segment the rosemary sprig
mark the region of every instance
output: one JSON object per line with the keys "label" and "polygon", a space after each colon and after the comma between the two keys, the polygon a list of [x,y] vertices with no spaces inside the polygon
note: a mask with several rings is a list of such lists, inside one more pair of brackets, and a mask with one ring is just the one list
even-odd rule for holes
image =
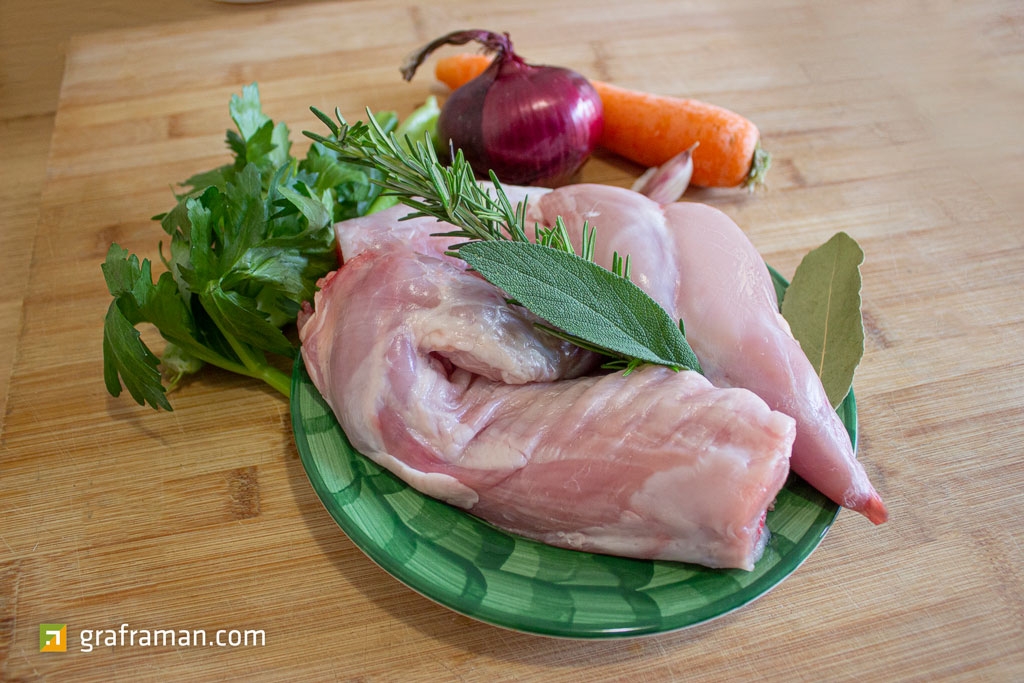
{"label": "rosemary sprig", "polygon": [[[492,283],[506,291],[514,302],[523,305],[548,322],[538,327],[581,347],[610,357],[609,367],[630,371],[645,363],[661,364],[676,369],[701,369],[698,361],[682,333],[681,321],[677,326],[662,308],[629,280],[630,260],[614,254],[610,272],[593,263],[596,229],[583,225],[580,253],[576,254],[561,216],[552,227],[536,225],[532,242],[526,235],[526,201],[513,206],[495,173],[489,172],[494,194],[479,181],[460,150],[452,150],[450,165],[442,164],[427,136],[422,140],[401,139],[383,129],[367,109],[367,122],[348,124],[336,108],[335,120],[313,107],[312,112],[330,129],[330,137],[306,131],[302,134],[335,151],[342,160],[376,168],[383,177],[375,180],[382,188],[382,194],[393,196],[413,210],[408,217],[432,217],[456,227],[452,231],[438,234],[466,240],[451,246],[451,254],[460,257]],[[510,242],[519,245],[496,254],[494,248],[482,249],[485,243]]]}
{"label": "rosemary sprig", "polygon": [[[385,178],[378,182],[386,195],[394,196],[414,210],[410,217],[431,217],[456,226],[457,230],[439,234],[443,236],[463,238],[468,241],[504,239],[521,242],[529,242],[526,232],[526,202],[513,206],[496,175],[490,171],[494,194],[477,181],[474,171],[460,149],[452,152],[452,163],[447,166],[441,163],[434,147],[426,136],[421,140],[401,139],[383,129],[372,115],[368,115],[369,125],[360,121],[350,126],[336,109],[337,123],[314,107],[313,113],[331,129],[332,138],[304,131],[310,138],[337,152],[348,161],[362,164],[384,171]],[[576,255],[563,220],[559,216],[554,227],[534,226],[534,242]],[[593,262],[595,230],[584,224],[580,257]],[[628,278],[628,256],[624,259],[614,254],[613,272]],[[454,256],[464,243],[452,245]]]}
{"label": "rosemary sprig", "polygon": [[410,217],[432,217],[459,227],[456,231],[443,235],[474,240],[508,239],[515,241],[529,241],[523,227],[525,223],[525,203],[513,207],[496,177],[492,174],[495,190],[494,196],[478,182],[471,167],[460,150],[454,152],[452,164],[446,166],[441,163],[433,146],[425,135],[423,140],[399,139],[379,126],[372,115],[368,116],[369,124],[359,121],[350,126],[336,109],[337,123],[315,107],[312,112],[331,129],[331,138],[304,130],[304,135],[335,151],[348,161],[380,169],[385,175],[379,182],[384,193],[394,196],[414,210]]}

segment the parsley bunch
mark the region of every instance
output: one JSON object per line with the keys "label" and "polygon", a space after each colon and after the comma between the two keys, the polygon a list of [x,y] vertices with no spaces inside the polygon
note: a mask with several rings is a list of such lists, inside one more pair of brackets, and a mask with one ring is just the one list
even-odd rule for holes
{"label": "parsley bunch", "polygon": [[[343,161],[335,151],[314,143],[302,160],[292,157],[288,126],[273,122],[262,110],[256,83],[231,98],[229,110],[238,131],[227,131],[227,144],[234,156],[233,162],[187,179],[172,211],[155,217],[171,240],[166,251],[160,243],[160,257],[165,269],[154,283],[150,260],[140,259],[117,244],[111,245],[102,269],[112,300],[105,317],[103,348],[105,385],[117,397],[125,387],[138,404],[172,410],[166,394],[184,375],[194,373],[207,363],[238,374],[260,379],[287,396],[290,392],[290,376],[277,366],[296,355],[296,347],[284,331],[295,320],[302,302],[312,298],[318,279],[337,266],[334,222],[372,212],[394,201],[381,195],[378,171]],[[153,325],[167,342],[159,359],[146,345],[137,327],[145,322]],[[428,130],[436,103],[430,100],[415,118]],[[375,122],[389,131],[398,125],[393,112],[376,115]]]}

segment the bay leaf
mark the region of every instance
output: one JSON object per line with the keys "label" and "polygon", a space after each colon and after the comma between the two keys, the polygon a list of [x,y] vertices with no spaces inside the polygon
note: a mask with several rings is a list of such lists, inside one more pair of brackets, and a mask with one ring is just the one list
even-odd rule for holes
{"label": "bay leaf", "polygon": [[821,246],[806,254],[796,270],[782,301],[781,312],[817,373],[834,408],[840,404],[851,388],[855,370],[864,353],[864,331],[861,310],[861,278],[860,267],[864,259],[864,252],[856,241],[845,232],[839,232]]}
{"label": "bay leaf", "polygon": [[645,292],[633,283],[579,256],[557,249],[528,242],[499,240],[470,242],[459,247],[459,256],[491,283],[553,326],[596,347],[610,351],[623,357],[672,367],[699,370],[699,363],[678,324]]}

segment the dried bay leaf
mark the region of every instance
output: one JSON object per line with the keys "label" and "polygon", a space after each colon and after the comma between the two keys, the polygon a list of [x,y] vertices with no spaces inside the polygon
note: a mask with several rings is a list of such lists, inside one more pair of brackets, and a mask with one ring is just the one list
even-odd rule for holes
{"label": "dried bay leaf", "polygon": [[799,265],[783,298],[781,312],[819,376],[833,407],[838,406],[850,391],[855,370],[864,353],[864,331],[861,310],[861,280],[860,267],[864,259],[864,252],[856,241],[845,232],[839,232],[824,244],[806,255]]}

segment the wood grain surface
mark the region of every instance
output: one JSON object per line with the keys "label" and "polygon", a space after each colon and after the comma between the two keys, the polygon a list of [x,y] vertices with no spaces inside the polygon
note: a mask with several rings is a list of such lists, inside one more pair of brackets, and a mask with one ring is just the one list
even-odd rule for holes
{"label": "wood grain surface", "polygon": [[[77,35],[65,44],[61,86],[52,110],[30,98],[33,68],[47,65],[38,45],[5,23],[0,330],[0,397],[5,401],[0,442],[0,680],[581,680],[1021,680],[1024,676],[1024,544],[1018,514],[1024,501],[1024,361],[1024,238],[1021,231],[1024,88],[1024,15],[1018,2],[814,2],[516,1],[501,4],[356,0],[342,3],[276,3],[242,9],[213,3],[190,19],[141,4],[129,28]],[[290,125],[297,149],[305,145],[299,131],[317,127],[310,105],[358,118],[365,106],[406,113],[437,89],[427,71],[405,84],[397,70],[406,53],[445,31],[473,26],[509,31],[522,55],[620,85],[707,100],[743,113],[757,122],[775,160],[765,192],[693,190],[686,198],[715,204],[739,222],[768,261],[789,277],[804,253],[844,229],[862,244],[867,350],[857,375],[861,459],[889,506],[892,519],[880,528],[844,511],[821,545],[789,579],[754,604],[695,628],[644,639],[594,642],[549,639],[497,629],[449,611],[410,591],[370,562],[337,528],[316,498],[294,449],[286,400],[262,385],[214,371],[186,383],[172,395],[174,413],[159,413],[107,395],[102,380],[102,318],[109,302],[99,268],[111,241],[155,260],[162,233],[150,217],[172,206],[171,184],[226,160],[227,100],[245,84],[258,80],[267,114]],[[138,629],[261,629],[264,647],[102,647],[84,653],[76,634],[82,629],[119,629],[122,623]],[[600,155],[585,168],[582,179],[627,186],[642,168]],[[36,636],[41,623],[68,623],[68,653],[40,653]],[[5,19],[61,12],[62,3],[4,6]],[[52,126],[45,156],[38,141]]]}

